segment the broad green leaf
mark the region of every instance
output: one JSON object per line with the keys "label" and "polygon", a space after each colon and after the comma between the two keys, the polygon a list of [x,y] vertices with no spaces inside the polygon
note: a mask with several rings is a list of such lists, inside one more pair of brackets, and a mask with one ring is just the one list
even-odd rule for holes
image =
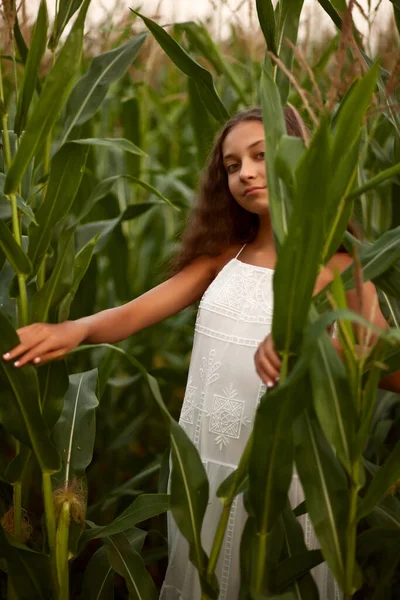
{"label": "broad green leaf", "polygon": [[98,240],[98,236],[96,236],[88,242],[77,254],[74,259],[73,278],[71,286],[60,304],[58,314],[58,320],[61,322],[67,320],[72,302],[78,289],[79,285],[88,269],[90,263],[93,256],[94,250]]}
{"label": "broad green leaf", "polygon": [[376,523],[382,526],[395,529],[400,533],[400,501],[393,496],[387,495],[374,507],[369,515],[367,515],[367,520],[370,522]]}
{"label": "broad green leaf", "polygon": [[162,203],[158,202],[148,202],[129,205],[119,217],[112,219],[101,221],[97,221],[85,224],[79,227],[76,233],[77,247],[80,251],[91,239],[99,234],[98,240],[94,252],[99,252],[105,245],[108,241],[111,234],[114,229],[119,223],[133,219],[143,214],[155,206],[162,206]]}
{"label": "broad green leaf", "polygon": [[110,86],[124,74],[135,58],[146,37],[146,33],[141,33],[125,44],[108,52],[99,55],[94,58],[86,74],[77,83],[71,93],[66,106],[66,116],[61,144],[66,142],[73,128],[84,123],[94,115],[103,101]]}
{"label": "broad green leaf", "polygon": [[58,11],[55,17],[54,25],[54,29],[52,33],[51,37],[49,41],[49,47],[52,51],[57,47],[60,37],[66,26],[69,21],[82,4],[83,0],[61,0],[57,3]]}
{"label": "broad green leaf", "polygon": [[[0,220],[12,220],[12,215],[11,202],[9,197],[4,194],[5,173],[0,173]],[[37,225],[36,219],[31,207],[27,204],[19,194],[16,194],[16,199],[18,211],[23,215],[27,217],[29,223],[33,222]]]}
{"label": "broad green leaf", "polygon": [[[257,582],[262,581],[262,572],[269,543],[269,535],[284,507],[289,489],[293,468],[293,440],[291,423],[309,402],[309,387],[306,380],[297,382],[296,388],[292,387],[287,389],[278,387],[267,392],[266,396],[262,399],[257,410],[254,425],[254,435],[253,444],[249,466],[249,498],[257,529],[257,553],[260,558],[257,562],[256,573],[254,577]],[[256,591],[262,591],[259,586]]]}
{"label": "broad green leaf", "polygon": [[121,138],[87,138],[85,139],[71,140],[71,143],[76,144],[88,145],[91,146],[104,147],[109,149],[122,151],[137,155],[143,156],[147,156],[145,152],[144,152],[134,144],[128,140]]}
{"label": "broad green leaf", "polygon": [[128,539],[123,533],[119,533],[107,538],[105,544],[107,555],[111,565],[118,573],[124,577],[129,591],[129,595],[132,600],[157,600],[158,593],[154,583],[144,564],[143,560],[140,555],[129,543]]}
{"label": "broad green leaf", "polygon": [[63,47],[60,52],[52,69],[46,78],[41,95],[27,123],[26,129],[7,176],[5,184],[5,194],[16,192],[26,169],[33,157],[41,148],[56,122],[73,83],[74,78],[79,69],[82,47],[84,21],[90,0],[84,0],[81,10]]}
{"label": "broad green leaf", "polygon": [[268,184],[268,196],[271,213],[272,222],[276,246],[278,247],[282,244],[288,229],[288,217],[286,213],[286,208],[279,180],[275,170],[274,162],[276,150],[282,136],[286,134],[286,129],[283,110],[281,103],[278,89],[267,64],[265,64],[261,76],[261,99],[265,137],[265,155],[266,169]]}
{"label": "broad green leaf", "polygon": [[367,72],[352,88],[341,104],[339,113],[335,123],[332,152],[332,164],[335,165],[344,159],[347,149],[351,147],[359,137],[360,128],[374,92],[379,71],[378,65],[373,65]]}
{"label": "broad green leaf", "polygon": [[49,559],[46,555],[35,552],[19,543],[6,533],[0,524],[0,557],[7,559],[8,576],[8,580],[19,600],[47,600],[52,596],[51,585],[51,577]]}
{"label": "broad green leaf", "polygon": [[62,233],[59,239],[57,250],[57,258],[51,275],[41,288],[35,293],[32,299],[32,321],[44,322],[48,320],[50,315],[50,311],[60,303],[72,286],[74,274],[74,261],[75,257],[74,242],[74,229],[70,228]]}
{"label": "broad green leaf", "polygon": [[330,151],[327,122],[323,121],[299,163],[296,173],[297,185],[293,200],[293,208],[289,224],[288,235],[279,252],[274,278],[274,302],[279,306],[285,306],[285,310],[274,312],[272,331],[276,349],[286,355],[290,352],[295,352],[299,347],[304,326],[305,325],[320,264],[324,240],[325,202],[327,197],[330,166]]}
{"label": "broad green leaf", "polygon": [[268,50],[277,56],[278,54],[276,35],[276,30],[274,8],[271,0],[256,0],[256,6],[258,18],[267,46]]}
{"label": "broad green leaf", "polygon": [[331,18],[333,22],[340,31],[342,28],[342,20],[341,18],[335,9],[334,4],[334,3],[329,0],[318,0],[318,1],[321,6],[327,13]]}
{"label": "broad green leaf", "polygon": [[71,144],[66,144],[54,155],[51,161],[50,174],[45,197],[36,214],[36,219],[38,223],[38,227],[31,226],[30,230],[28,254],[32,261],[36,273],[50,245],[54,228],[68,213],[78,190],[87,156],[87,150],[83,147],[76,147]]}
{"label": "broad green leaf", "polygon": [[201,542],[201,528],[208,503],[209,491],[209,482],[203,464],[196,448],[185,432],[171,416],[164,403],[156,380],[151,376],[147,374],[147,380],[159,407],[165,419],[170,426],[172,469],[170,477],[171,493],[170,507],[176,524],[189,543],[189,558],[198,570],[202,587],[206,592],[209,585],[214,592],[217,584],[214,578],[211,582],[206,582],[204,578],[206,571],[208,559]]}
{"label": "broad green leaf", "polygon": [[[19,440],[33,449],[42,471],[48,473],[59,471],[60,460],[57,451],[51,442],[47,432],[45,423],[40,409],[39,398],[39,389],[36,371],[32,365],[26,365],[19,369],[15,368],[12,363],[7,362],[0,358],[0,380],[2,400],[0,404],[1,421],[7,431],[11,433]],[[0,357],[19,343],[18,336],[7,319],[0,312],[0,329],[2,333],[0,340]]]}
{"label": "broad green leaf", "polygon": [[212,141],[215,134],[215,129],[213,126],[208,113],[203,103],[199,94],[198,89],[192,78],[188,78],[189,107],[191,124],[194,132],[194,140],[197,148],[197,152],[199,168],[203,168],[209,153]]}
{"label": "broad green leaf", "polygon": [[41,366],[37,369],[41,396],[41,402],[43,417],[47,427],[51,433],[62,412],[64,401],[64,397],[67,391],[69,385],[68,372],[64,361],[52,361]]}
{"label": "broad green leaf", "polygon": [[7,259],[17,274],[24,275],[29,275],[32,269],[32,265],[27,255],[15,239],[9,228],[3,221],[0,221],[0,245]]}
{"label": "broad green leaf", "polygon": [[335,456],[331,447],[324,438],[316,420],[310,415],[309,411],[305,411],[296,420],[294,424],[295,458],[296,466],[307,500],[308,513],[312,521],[324,555],[328,564],[340,586],[344,589],[345,561],[345,533],[347,524],[348,506],[348,494],[346,477]]}
{"label": "broad green leaf", "polygon": [[65,396],[63,409],[61,415],[54,428],[52,436],[62,458],[62,469],[54,478],[64,485],[73,480],[74,476],[82,476],[92,459],[95,437],[96,422],[95,417],[95,411],[98,405],[98,401],[95,394],[97,381],[97,368],[87,372],[70,375],[69,380],[69,387]]}
{"label": "broad green leaf", "polygon": [[41,0],[36,21],[32,32],[31,43],[24,70],[24,73],[21,87],[19,91],[14,126],[15,133],[20,137],[25,127],[29,109],[34,94],[39,73],[40,64],[46,48],[48,21],[47,7],[45,0]]}
{"label": "broad green leaf", "polygon": [[82,595],[88,600],[114,600],[114,586],[115,572],[109,561],[107,555],[106,548],[102,547],[95,552],[89,561],[85,571],[82,587]]}
{"label": "broad green leaf", "polygon": [[282,135],[279,141],[275,156],[275,167],[276,173],[283,181],[288,189],[294,191],[295,183],[295,171],[304,151],[304,142],[299,138],[286,135]]}
{"label": "broad green leaf", "polygon": [[358,519],[365,517],[379,502],[381,499],[387,492],[389,488],[400,476],[400,440],[395,446],[383,465],[376,474],[369,485],[366,494],[364,495],[358,508]]}
{"label": "broad green leaf", "polygon": [[398,163],[380,172],[370,179],[364,184],[358,187],[349,193],[346,198],[348,200],[356,198],[361,195],[370,190],[375,188],[382,183],[394,178],[400,174],[400,163]]}
{"label": "broad green leaf", "polygon": [[[280,0],[277,5],[277,18],[277,36],[278,55],[280,59],[289,71],[292,72],[293,52],[285,40],[288,39],[295,45],[297,44],[297,39],[301,12],[304,4],[304,0]],[[276,69],[276,81],[281,97],[282,104],[285,105],[288,99],[290,88],[290,82],[285,73],[278,67]]]}
{"label": "broad green leaf", "polygon": [[144,16],[135,10],[131,9],[133,13],[141,18],[149,30],[166,53],[180,70],[186,75],[194,80],[200,94],[203,102],[210,114],[219,122],[225,121],[229,116],[228,112],[217,94],[211,74],[191,57],[165,30],[152,20]]}
{"label": "broad green leaf", "polygon": [[155,195],[163,201],[171,206],[175,206],[167,199],[159,191],[149,184],[139,179],[128,174],[122,174],[109,177],[99,182],[94,189],[86,204],[82,206],[81,210],[77,216],[76,219],[80,221],[89,214],[95,204],[109,193],[114,187],[115,183],[123,179],[127,180],[127,181],[140,186],[151,194]]}
{"label": "broad green leaf", "polygon": [[279,563],[277,571],[277,585],[280,592],[290,584],[293,586],[296,596],[300,600],[319,600],[319,594],[314,580],[309,571],[312,568],[324,561],[324,559],[320,550],[309,551],[304,540],[304,533],[301,525],[294,515],[292,509],[288,503],[282,513],[284,529],[284,547],[288,558]]}
{"label": "broad green leaf", "polygon": [[339,458],[349,474],[351,471],[354,446],[354,424],[356,416],[346,371],[342,362],[333,346],[329,335],[325,332],[317,342],[317,351],[311,360],[311,365],[310,369],[312,385],[314,407],[320,424],[327,439],[335,448]]}
{"label": "broad green leaf", "polygon": [[134,527],[141,522],[163,513],[169,509],[169,496],[166,494],[141,494],[138,498],[133,501],[131,505],[113,521],[105,526],[94,527],[85,531],[81,537],[81,543],[84,544],[93,539],[102,538],[124,532],[128,529]]}
{"label": "broad green leaf", "polygon": [[[248,104],[249,102],[245,92],[245,83],[240,79],[231,65],[222,55],[218,46],[213,40],[205,26],[200,23],[189,22],[175,24],[175,29],[179,31],[183,30],[192,46],[198,50],[209,62],[214,68],[218,74],[225,75],[228,80],[237,93],[239,97],[244,104]],[[193,87],[196,87],[193,80],[189,80],[193,82]]]}
{"label": "broad green leaf", "polygon": [[15,456],[8,465],[5,473],[7,481],[12,485],[19,483],[23,483],[23,478],[26,467],[28,466],[32,456],[32,451],[30,447],[21,443],[19,452]]}

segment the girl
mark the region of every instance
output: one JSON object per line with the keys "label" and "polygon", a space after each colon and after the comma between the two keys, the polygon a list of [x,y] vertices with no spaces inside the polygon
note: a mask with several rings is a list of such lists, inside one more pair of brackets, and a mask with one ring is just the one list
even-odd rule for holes
{"label": "girl", "polygon": [[[221,507],[215,495],[218,486],[237,466],[251,429],[257,405],[266,388],[273,388],[279,376],[280,364],[270,335],[273,309],[272,282],[276,257],[268,203],[268,194],[264,157],[264,132],[261,112],[258,108],[240,111],[229,121],[218,135],[202,180],[199,198],[185,233],[182,248],[175,262],[175,274],[167,281],[127,304],[84,318],[59,324],[33,324],[18,330],[21,343],[5,355],[4,360],[13,360],[16,368],[31,362],[38,364],[64,355],[81,343],[117,342],[174,314],[201,299],[195,330],[194,344],[186,391],[179,422],[199,450],[210,481],[210,498],[202,533],[203,547],[209,551]],[[169,515],[170,560],[160,599],[165,600],[199,600],[200,592],[197,572],[189,560],[187,544]],[[217,570],[221,590],[220,600],[236,600],[240,585],[239,547],[246,514],[240,495],[233,505]],[[334,582],[325,564],[314,571],[322,599],[327,600],[338,598]],[[332,279],[334,267],[344,270],[352,260],[345,254],[336,254],[318,276],[316,292]],[[302,129],[294,111],[286,108],[285,117],[288,134],[301,137]],[[372,284],[364,284],[363,312],[367,318],[376,299],[376,291]],[[299,482],[294,475],[289,499],[294,507],[304,499]],[[318,547],[307,515],[303,520],[308,547]],[[378,308],[374,322],[381,327],[387,326]],[[350,308],[357,309],[358,301],[350,291],[348,297]]]}

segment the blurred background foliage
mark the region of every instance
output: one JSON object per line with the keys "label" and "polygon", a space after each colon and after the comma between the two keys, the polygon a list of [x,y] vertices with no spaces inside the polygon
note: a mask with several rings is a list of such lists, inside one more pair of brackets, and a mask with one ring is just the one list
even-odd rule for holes
{"label": "blurred background foliage", "polygon": [[[144,150],[145,157],[92,146],[72,211],[83,205],[100,181],[119,175],[141,178],[156,188],[176,206],[158,204],[134,220],[121,221],[95,250],[94,256],[73,300],[69,318],[78,318],[132,299],[164,280],[170,272],[170,260],[176,248],[188,209],[194,201],[200,172],[218,124],[205,110],[191,81],[175,65],[149,34],[134,61],[110,87],[100,107],[92,117],[74,130],[74,138],[126,138]],[[88,518],[100,524],[109,522],[141,492],[165,491],[169,435],[145,381],[122,360],[105,348],[94,348],[73,354],[67,358],[69,372],[83,372],[99,366],[100,375],[94,459],[87,470]],[[259,103],[259,78],[266,47],[261,30],[249,31],[236,19],[229,26],[229,35],[215,42],[210,34],[210,22],[174,24],[167,30],[197,61],[212,73],[217,91],[229,113],[243,107]],[[190,308],[160,324],[140,333],[119,345],[138,359],[159,382],[163,397],[173,416],[178,417],[185,386],[193,335],[195,308]],[[339,100],[357,73],[357,59],[349,53],[343,61],[339,34],[320,36],[317,41],[312,34],[315,24],[310,22],[298,45],[302,58],[294,61],[293,74],[314,109],[318,109],[318,96],[302,60],[309,65],[324,99],[334,90],[335,100]],[[361,239],[372,241],[385,231],[400,225],[400,178],[367,192],[356,202],[355,213]],[[120,46],[144,29],[143,23],[129,11],[123,19],[110,25],[107,20],[86,31],[81,70],[85,73],[94,57]],[[379,465],[384,461],[400,435],[400,403],[397,394],[382,393],[367,451],[367,460]],[[121,176],[83,219],[85,224],[117,218],[130,205],[159,199]],[[374,119],[373,139],[362,161],[360,181],[367,180],[400,159],[400,149],[387,118]],[[390,84],[399,101],[400,45],[396,22],[392,18],[374,41],[374,53],[391,76]],[[147,523],[148,534],[143,555],[156,582],[161,583],[166,563],[166,523],[163,515]],[[1,50],[5,102],[11,123],[15,115],[15,77],[20,86],[22,70],[18,53],[13,55],[12,32],[3,37]],[[12,438],[0,427],[0,512],[4,513],[12,502],[11,490],[5,475],[6,467],[14,453]],[[8,296],[9,272],[6,265],[0,272],[0,302],[4,311],[15,321],[14,303]],[[83,566],[96,547],[94,541],[74,565],[72,597],[78,597]],[[33,25],[24,7],[26,0],[19,6],[19,27],[28,47]],[[389,305],[382,297],[382,306],[390,323],[399,326],[400,304],[394,297]],[[314,128],[297,90],[292,86],[288,101],[298,108],[308,126]],[[22,503],[30,515],[37,515],[39,497],[31,491]],[[68,103],[53,135],[55,141],[63,135],[61,127],[68,117]],[[51,52],[46,52],[39,77],[44,78],[52,63]],[[125,584],[120,577],[116,597],[126,598]],[[364,47],[371,48],[371,40],[363,39]],[[5,34],[8,21],[4,14]],[[341,72],[336,71],[340,60]]]}

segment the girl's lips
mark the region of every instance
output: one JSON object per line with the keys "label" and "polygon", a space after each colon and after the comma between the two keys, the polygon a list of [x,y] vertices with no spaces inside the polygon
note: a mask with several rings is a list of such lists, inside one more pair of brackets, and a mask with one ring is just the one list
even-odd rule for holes
{"label": "girl's lips", "polygon": [[265,189],[265,186],[255,186],[246,189],[243,195],[246,196],[250,195],[251,194]]}

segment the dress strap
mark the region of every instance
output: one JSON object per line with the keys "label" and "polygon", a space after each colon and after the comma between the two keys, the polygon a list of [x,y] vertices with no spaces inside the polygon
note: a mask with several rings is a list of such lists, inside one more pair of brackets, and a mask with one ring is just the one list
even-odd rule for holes
{"label": "dress strap", "polygon": [[244,244],[239,251],[235,257],[235,259],[237,259],[247,244]]}

